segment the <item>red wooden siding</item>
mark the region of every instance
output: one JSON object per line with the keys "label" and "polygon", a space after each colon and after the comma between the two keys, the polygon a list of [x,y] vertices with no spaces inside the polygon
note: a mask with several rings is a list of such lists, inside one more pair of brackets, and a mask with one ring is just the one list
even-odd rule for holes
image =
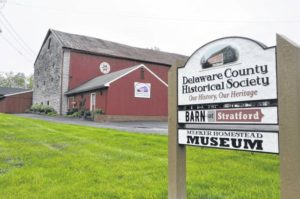
{"label": "red wooden siding", "polygon": [[[139,69],[116,81],[112,83],[109,88],[107,105],[106,110],[106,114],[111,115],[121,115],[144,116],[167,116],[168,109],[167,108],[168,87],[161,82],[149,72],[145,68],[144,79],[141,79],[140,70],[142,69]],[[151,98],[138,98],[134,97],[134,82],[151,83]]]}
{"label": "red wooden siding", "polygon": [[27,93],[22,93],[14,95],[7,96],[3,99],[0,99],[0,112],[7,113],[23,113],[32,106],[32,96],[33,92],[25,92]]}
{"label": "red wooden siding", "polygon": [[[144,79],[141,78],[141,68],[140,68],[112,83],[108,89],[97,90],[75,95],[73,100],[77,101],[76,105],[79,105],[79,101],[83,98],[81,96],[86,99],[85,105],[86,109],[90,110],[90,94],[96,92],[96,109],[100,108],[104,111],[106,115],[120,115],[143,116],[167,116],[168,112],[167,100],[168,92],[168,88],[148,71],[144,68]],[[147,83],[151,83],[151,98],[138,98],[134,97],[134,82]],[[71,109],[71,101],[72,97],[69,97],[69,106]]]}
{"label": "red wooden siding", "polygon": [[[85,82],[98,76],[103,75],[100,71],[99,68],[100,63],[105,62],[109,63],[111,68],[110,72],[116,71],[136,65],[140,64],[143,62],[131,60],[119,58],[109,57],[96,55],[86,54],[71,51],[70,59],[69,80],[69,90],[70,90],[80,85]],[[158,64],[144,63],[146,66],[167,83],[167,74],[170,66],[162,65]]]}
{"label": "red wooden siding", "polygon": [[[98,90],[87,92],[81,94],[77,94],[73,96],[68,97],[68,100],[69,104],[68,109],[77,108],[79,108],[79,104],[85,97],[85,108],[88,110],[90,110],[90,97],[91,93],[96,93],[96,109],[100,109],[100,108],[105,111],[106,111],[107,95],[107,89],[101,89],[103,90]],[[75,102],[75,104],[71,103],[74,102]]]}

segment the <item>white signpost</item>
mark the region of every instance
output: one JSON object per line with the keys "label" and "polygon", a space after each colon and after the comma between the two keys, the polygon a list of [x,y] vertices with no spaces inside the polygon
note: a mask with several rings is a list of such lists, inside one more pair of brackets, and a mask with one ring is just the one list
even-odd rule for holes
{"label": "white signpost", "polygon": [[[277,98],[276,47],[267,48],[263,45],[259,43],[249,39],[237,37],[230,37],[217,40],[209,43],[197,50],[189,59],[185,66],[178,69],[177,87],[178,103],[178,123],[182,125],[187,124],[234,124],[238,125],[245,124],[278,124],[277,104],[272,106],[256,106],[259,102],[272,100],[276,102]],[[233,149],[271,153],[279,153],[278,146],[278,132],[257,132],[258,138],[253,137],[247,138],[248,133],[241,131],[228,131],[220,125],[220,131],[214,130],[190,129],[184,126],[178,132],[178,142],[179,144],[228,149]],[[217,109],[205,108],[196,108],[204,105],[208,107],[216,104],[224,107]],[[237,108],[224,108],[226,104],[233,104],[233,107],[238,103]],[[256,134],[250,129],[244,129],[249,131],[249,134]],[[223,134],[232,136],[217,136]],[[203,144],[201,140],[204,140],[207,144]],[[203,131],[205,136],[202,136]],[[208,132],[213,134],[206,134]]]}
{"label": "white signpost", "polygon": [[194,146],[267,153],[280,154],[281,199],[298,199],[300,194],[300,155],[300,131],[299,85],[300,81],[300,46],[277,34],[277,47],[268,48],[262,44],[247,38],[235,37],[224,38],[213,41],[199,48],[189,59],[186,64],[178,62],[171,68],[168,76],[169,82],[168,93],[169,105],[169,122],[168,157],[169,169],[168,174],[169,178],[168,199],[181,199],[186,198],[186,145]]}
{"label": "white signpost", "polygon": [[184,67],[178,69],[178,105],[209,104],[215,103],[238,102],[277,99],[276,63],[275,47],[270,48],[266,48],[260,44],[250,39],[238,38],[225,38],[209,43],[198,50],[192,55]]}

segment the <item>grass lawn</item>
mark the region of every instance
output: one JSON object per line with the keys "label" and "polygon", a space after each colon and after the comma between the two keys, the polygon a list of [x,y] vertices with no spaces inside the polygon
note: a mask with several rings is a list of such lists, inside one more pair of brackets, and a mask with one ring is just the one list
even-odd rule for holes
{"label": "grass lawn", "polygon": [[[112,130],[53,123],[8,115],[0,114],[0,198],[26,198],[30,199],[41,198],[68,198],[73,199],[77,198],[126,199],[167,199],[167,164],[168,160],[167,153],[167,136],[135,134]],[[262,154],[193,147],[187,147],[187,191],[189,199],[279,199],[279,159],[277,155]]]}

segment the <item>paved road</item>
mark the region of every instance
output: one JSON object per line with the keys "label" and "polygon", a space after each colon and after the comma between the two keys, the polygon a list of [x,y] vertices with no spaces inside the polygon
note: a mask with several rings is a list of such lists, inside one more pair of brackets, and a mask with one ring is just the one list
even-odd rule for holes
{"label": "paved road", "polygon": [[[167,122],[151,122],[147,121],[141,122],[107,122],[99,123],[76,118],[71,118],[59,116],[54,117],[42,115],[34,114],[15,114],[19,116],[31,118],[44,120],[54,122],[70,124],[78,125],[95,127],[100,128],[106,128],[120,130],[129,132],[133,132],[151,134],[157,134],[168,135],[168,126]],[[206,129],[214,129],[221,130],[219,129],[228,130],[242,130],[265,131],[273,131],[278,132],[278,125],[223,125],[203,124],[199,125],[187,124],[185,128]]]}
{"label": "paved road", "polygon": [[16,114],[14,115],[30,118],[43,120],[53,122],[61,123],[78,125],[95,127],[100,128],[104,128],[115,129],[130,132],[134,132],[150,134],[158,134],[167,135],[168,131],[168,127],[167,122],[151,122],[147,121],[141,122],[107,122],[99,123],[91,121],[87,121],[82,119],[75,118],[71,118],[59,116],[53,117],[54,116],[49,116],[34,114]]}

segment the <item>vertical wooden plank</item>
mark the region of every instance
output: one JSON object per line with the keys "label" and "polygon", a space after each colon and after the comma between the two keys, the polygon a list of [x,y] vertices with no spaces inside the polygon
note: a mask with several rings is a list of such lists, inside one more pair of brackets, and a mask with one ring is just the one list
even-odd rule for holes
{"label": "vertical wooden plank", "polygon": [[280,35],[277,35],[277,50],[278,84],[279,121],[280,164],[281,182],[281,199],[298,199],[300,196],[300,49],[297,45]]}
{"label": "vertical wooden plank", "polygon": [[186,199],[186,153],[185,146],[178,145],[177,124],[177,68],[183,66],[184,63],[177,62],[169,71],[168,76],[168,110],[169,114],[168,123],[168,183],[169,181],[168,188],[168,199]]}

